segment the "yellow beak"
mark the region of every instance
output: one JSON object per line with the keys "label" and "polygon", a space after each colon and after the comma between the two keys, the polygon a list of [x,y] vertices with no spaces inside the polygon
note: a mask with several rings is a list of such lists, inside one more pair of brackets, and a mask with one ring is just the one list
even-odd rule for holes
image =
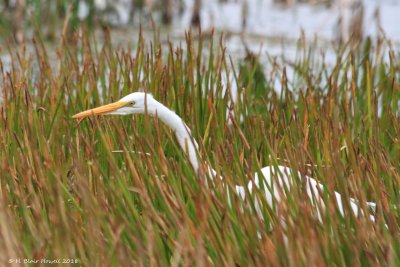
{"label": "yellow beak", "polygon": [[77,119],[82,119],[92,115],[100,115],[112,112],[129,104],[129,102],[118,101],[110,104],[105,105],[92,109],[87,110],[74,115],[72,118]]}

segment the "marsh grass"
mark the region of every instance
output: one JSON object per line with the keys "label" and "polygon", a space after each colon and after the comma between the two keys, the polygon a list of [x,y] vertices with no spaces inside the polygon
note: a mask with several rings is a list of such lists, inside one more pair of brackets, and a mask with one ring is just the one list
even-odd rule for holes
{"label": "marsh grass", "polygon": [[[395,266],[400,264],[399,221],[400,186],[399,55],[387,45],[368,41],[357,50],[338,50],[336,65],[328,68],[319,56],[299,42],[298,58],[293,62],[280,63],[272,62],[273,70],[265,75],[257,58],[240,62],[226,54],[222,41],[217,38],[194,40],[190,31],[179,45],[161,46],[156,33],[153,40],[146,40],[140,35],[137,44],[114,47],[108,32],[101,44],[92,34],[76,38],[76,46],[61,41],[55,61],[50,61],[46,47],[39,38],[35,40],[33,53],[27,52],[24,45],[17,49],[8,49],[13,61],[11,66],[0,65],[2,94],[0,132],[1,148],[0,255],[1,265],[6,267],[9,259],[78,259],[74,266],[184,266],[202,265],[275,266],[350,266]],[[139,89],[152,93],[154,97],[175,111],[188,125],[199,144],[202,158],[216,169],[230,189],[232,206],[228,205],[225,186],[219,181],[209,188],[197,178],[185,155],[179,148],[171,131],[157,119],[146,116],[106,117],[91,118],[78,123],[70,117],[77,112],[112,101]],[[264,221],[258,218],[254,206],[254,196],[264,203],[263,193],[258,191],[243,204],[233,192],[234,184],[245,185],[262,166],[282,164],[314,177],[327,186],[323,193],[327,210],[320,225],[299,181],[287,200],[273,207],[263,206]],[[336,189],[346,198],[353,197],[359,200],[365,212],[369,212],[364,201],[377,201],[376,222],[353,216],[345,206],[347,217],[341,217],[329,193]],[[233,72],[242,100],[233,105],[223,88],[230,90],[231,84],[224,85],[222,77]],[[242,122],[237,115],[230,117],[234,121],[230,124],[226,114],[228,108],[243,116]],[[298,79],[296,84],[288,79],[286,72],[291,67]],[[275,92],[273,75],[279,81],[283,89],[280,94]],[[281,217],[286,221],[286,228],[281,223]]]}

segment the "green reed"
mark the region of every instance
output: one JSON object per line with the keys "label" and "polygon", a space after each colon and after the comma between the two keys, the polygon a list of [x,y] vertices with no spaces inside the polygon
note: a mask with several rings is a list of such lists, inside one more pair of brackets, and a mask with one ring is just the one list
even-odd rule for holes
{"label": "green reed", "polygon": [[[24,45],[8,51],[12,58],[12,66],[1,66],[2,99],[0,121],[0,172],[1,194],[0,211],[1,261],[5,264],[12,258],[78,259],[74,266],[205,265],[257,265],[261,266],[360,265],[370,266],[399,264],[399,179],[400,175],[399,112],[399,55],[388,45],[368,41],[361,48],[337,50],[335,66],[328,66],[323,56],[300,40],[295,62],[275,61],[271,72],[266,72],[263,58],[269,55],[251,55],[242,60],[229,57],[223,45],[223,37],[202,37],[190,31],[181,43],[162,45],[156,31],[152,40],[145,39],[140,32],[137,44],[114,47],[110,32],[105,32],[103,43],[90,34],[75,39],[75,43],[61,42],[54,57],[39,38],[33,44],[33,50],[28,52]],[[198,141],[202,160],[210,164],[225,180],[208,187],[196,175],[175,140],[173,132],[155,118],[147,116],[95,117],[78,123],[70,117],[79,111],[110,102],[136,90],[145,90],[178,114],[192,130],[193,137]],[[258,190],[243,202],[234,192],[234,184],[245,185],[263,165],[287,165],[304,175],[309,175],[327,185],[323,192],[327,212],[322,216],[323,224],[319,223],[300,183],[296,183],[288,199],[273,207],[268,207],[262,191]],[[346,206],[346,218],[340,215],[329,192],[339,191],[345,199],[352,197],[362,202],[377,201],[376,222],[354,217]],[[241,100],[229,106],[230,94],[223,94],[224,87],[230,92],[233,82],[237,85]],[[262,204],[263,221],[258,217],[255,208],[256,196]],[[227,119],[227,108],[234,112],[232,124]],[[282,86],[280,94],[274,91],[276,79]],[[224,78],[234,74],[234,80],[224,84]],[[296,82],[288,76],[289,69],[294,73]],[[226,196],[227,187],[230,195],[231,207]],[[367,206],[361,204],[364,212],[368,212]],[[286,227],[280,223],[283,217]]]}

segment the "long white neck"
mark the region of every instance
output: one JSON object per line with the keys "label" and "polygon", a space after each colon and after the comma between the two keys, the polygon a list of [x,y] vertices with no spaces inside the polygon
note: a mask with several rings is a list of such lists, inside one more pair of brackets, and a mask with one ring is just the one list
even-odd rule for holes
{"label": "long white neck", "polygon": [[154,100],[156,102],[155,115],[173,130],[181,148],[185,151],[188,155],[189,160],[193,168],[198,175],[199,172],[199,167],[200,165],[198,159],[198,145],[195,139],[191,135],[190,129],[188,127],[179,116],[159,102]]}

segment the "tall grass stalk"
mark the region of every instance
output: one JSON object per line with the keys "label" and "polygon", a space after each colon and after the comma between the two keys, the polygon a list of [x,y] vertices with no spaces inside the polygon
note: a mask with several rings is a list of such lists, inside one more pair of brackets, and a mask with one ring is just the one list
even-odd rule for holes
{"label": "tall grass stalk", "polygon": [[[153,40],[145,40],[141,33],[135,45],[114,47],[109,33],[105,32],[104,42],[98,42],[95,37],[83,35],[77,39],[77,45],[62,44],[55,60],[51,60],[41,40],[36,38],[34,53],[23,49],[8,49],[13,61],[11,67],[1,64],[0,163],[1,188],[0,215],[0,260],[5,266],[9,259],[77,259],[73,266],[181,266],[206,265],[311,266],[315,265],[348,266],[395,266],[400,264],[399,227],[400,150],[398,53],[378,48],[373,42],[358,50],[337,52],[337,64],[330,69],[313,50],[299,48],[297,60],[286,64],[275,62],[273,71],[267,74],[257,55],[246,61],[228,58],[221,41],[218,46],[214,39],[195,39],[190,31],[181,44],[162,46],[157,33]],[[110,102],[139,89],[149,92],[183,118],[200,144],[200,154],[224,179],[224,184],[218,181],[209,188],[197,178],[186,157],[177,144],[172,131],[153,117],[95,117],[77,123],[70,117],[81,110]],[[245,185],[263,165],[288,165],[303,175],[310,175],[327,185],[323,193],[327,211],[322,217],[323,224],[318,222],[314,209],[307,201],[302,183],[298,182],[287,200],[268,208],[262,191],[258,190],[243,203],[233,192],[234,184]],[[377,201],[376,222],[353,216],[346,205],[346,217],[341,216],[330,193],[335,189],[345,198],[355,197],[367,214],[366,201]],[[240,101],[229,106],[232,90],[233,82],[240,91]],[[263,221],[257,216],[254,203],[256,196],[262,204]],[[296,84],[291,83],[284,70],[289,68],[296,73]],[[223,77],[234,74],[235,80],[225,85]],[[282,93],[276,93],[274,89],[276,82],[282,83]],[[226,187],[230,189],[231,207],[226,196]],[[227,117],[228,108],[235,114]],[[296,91],[289,90],[295,84]],[[389,52],[389,61],[384,59]]]}

